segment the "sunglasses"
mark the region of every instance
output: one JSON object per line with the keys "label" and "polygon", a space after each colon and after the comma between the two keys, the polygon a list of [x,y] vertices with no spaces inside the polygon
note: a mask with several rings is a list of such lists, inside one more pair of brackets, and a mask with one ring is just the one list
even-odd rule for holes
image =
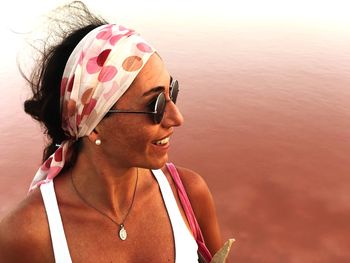
{"label": "sunglasses", "polygon": [[[150,103],[150,105],[153,110],[154,111],[136,111],[132,110],[114,109],[108,111],[108,113],[124,113],[143,114],[148,114],[152,115],[152,120],[153,120],[155,124],[159,124],[162,120],[164,113],[166,105],[166,99],[165,94],[166,93],[162,92],[156,97],[156,99]],[[179,85],[177,80],[171,77],[170,81],[170,85],[169,92],[170,98],[173,103],[176,104],[176,102],[179,90]]]}

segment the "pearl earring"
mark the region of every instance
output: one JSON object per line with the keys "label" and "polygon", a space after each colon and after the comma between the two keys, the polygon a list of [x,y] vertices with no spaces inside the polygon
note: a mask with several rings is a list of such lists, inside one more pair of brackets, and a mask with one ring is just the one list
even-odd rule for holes
{"label": "pearl earring", "polygon": [[100,139],[96,139],[95,142],[95,144],[99,146],[100,144],[101,146],[101,140]]}

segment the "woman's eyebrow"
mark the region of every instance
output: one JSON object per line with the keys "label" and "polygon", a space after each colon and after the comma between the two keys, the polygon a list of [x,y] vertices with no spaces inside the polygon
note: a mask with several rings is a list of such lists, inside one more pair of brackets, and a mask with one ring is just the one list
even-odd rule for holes
{"label": "woman's eyebrow", "polygon": [[159,86],[155,87],[147,91],[143,94],[143,96],[147,96],[154,93],[158,93],[163,92],[165,91],[165,87],[163,86]]}

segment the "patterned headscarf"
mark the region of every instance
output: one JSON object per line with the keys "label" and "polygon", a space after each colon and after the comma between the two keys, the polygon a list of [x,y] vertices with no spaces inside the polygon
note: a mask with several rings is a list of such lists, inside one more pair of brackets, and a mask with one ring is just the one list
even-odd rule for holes
{"label": "patterned headscarf", "polygon": [[68,150],[77,139],[84,136],[89,135],[110,109],[126,91],[155,50],[133,30],[124,27],[120,25],[108,24],[96,28],[87,34],[74,49],[67,62],[63,75],[61,84],[60,103],[62,118],[62,127],[65,132],[70,135],[70,139],[63,141],[59,147],[41,166],[38,170],[32,182],[29,191],[33,190],[41,184],[49,182],[57,175],[65,165]]}

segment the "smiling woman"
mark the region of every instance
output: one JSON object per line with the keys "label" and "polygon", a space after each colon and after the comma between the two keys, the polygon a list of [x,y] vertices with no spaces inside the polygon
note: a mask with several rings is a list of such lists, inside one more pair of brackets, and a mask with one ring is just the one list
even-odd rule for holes
{"label": "smiling woman", "polygon": [[[219,228],[212,197],[208,188],[201,176],[191,170],[175,166],[167,161],[170,139],[175,127],[181,126],[183,118],[176,104],[179,87],[178,81],[171,77],[157,51],[135,31],[121,25],[111,24],[93,14],[79,1],[59,9],[77,21],[69,27],[58,25],[64,31],[60,42],[44,49],[41,60],[28,80],[34,95],[24,103],[25,111],[42,124],[48,137],[48,143],[43,154],[43,163],[33,179],[27,198],[2,220],[0,226],[0,258],[5,262],[187,262],[209,261],[222,245]],[[55,23],[65,23],[59,20]]]}

